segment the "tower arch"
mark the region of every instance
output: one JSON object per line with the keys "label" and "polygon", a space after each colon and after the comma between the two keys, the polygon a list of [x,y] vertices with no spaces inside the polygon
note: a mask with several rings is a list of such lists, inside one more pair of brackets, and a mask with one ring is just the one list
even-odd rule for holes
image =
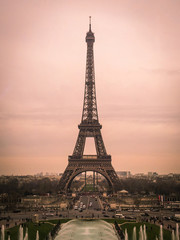
{"label": "tower arch", "polygon": [[65,191],[68,192],[69,192],[71,185],[73,181],[76,177],[77,176],[82,173],[85,172],[95,172],[101,174],[107,181],[109,188],[112,192],[114,192],[113,188],[113,184],[109,176],[103,171],[99,169],[98,170],[94,170],[94,168],[89,168],[88,170],[80,169],[78,169],[75,173],[71,175],[70,179],[69,179],[67,184],[66,187]]}

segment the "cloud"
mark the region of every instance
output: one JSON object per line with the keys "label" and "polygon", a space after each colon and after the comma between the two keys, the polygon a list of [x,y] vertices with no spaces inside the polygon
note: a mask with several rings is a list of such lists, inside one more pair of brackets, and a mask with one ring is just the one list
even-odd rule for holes
{"label": "cloud", "polygon": [[18,121],[31,122],[35,123],[36,121],[37,123],[39,122],[44,125],[55,124],[59,124],[65,121],[66,122],[70,119],[78,117],[80,117],[80,112],[79,115],[75,108],[70,110],[69,110],[63,107],[55,108],[48,109],[42,108],[27,110],[16,111],[5,110],[0,112],[0,122],[7,122]]}
{"label": "cloud", "polygon": [[180,69],[170,69],[156,68],[149,69],[147,68],[144,68],[140,69],[150,73],[158,74],[162,75],[163,73],[163,75],[178,76],[180,75]]}
{"label": "cloud", "polygon": [[106,106],[106,110],[108,111],[103,113],[103,117],[109,119],[109,118],[120,121],[142,122],[147,123],[175,123],[180,123],[180,111],[176,108],[170,107],[144,106],[123,106],[116,104],[118,105],[112,105]]}

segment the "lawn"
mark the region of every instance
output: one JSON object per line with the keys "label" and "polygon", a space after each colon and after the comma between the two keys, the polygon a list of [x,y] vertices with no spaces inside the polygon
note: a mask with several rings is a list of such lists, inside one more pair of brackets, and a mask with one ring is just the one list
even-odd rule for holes
{"label": "lawn", "polygon": [[[38,223],[40,224],[32,223],[33,222],[25,224],[24,223],[23,230],[25,236],[26,228],[28,228],[28,235],[30,240],[32,239],[32,240],[36,239],[36,235],[37,229],[39,232],[39,240],[44,240],[45,238],[52,229],[55,226],[51,223]],[[10,228],[8,231],[10,235],[11,239],[12,240],[18,240],[19,226],[14,226],[16,227]],[[6,234],[6,238],[4,239],[7,239],[7,231]]]}
{"label": "lawn", "polygon": [[[124,219],[101,219],[109,223],[114,223],[116,221],[118,224],[121,224],[127,222],[127,220],[124,220]],[[131,222],[131,221],[128,221],[128,222]],[[133,221],[132,222],[133,222]]]}
{"label": "lawn", "polygon": [[95,188],[94,190],[93,184],[86,184],[86,186],[83,186],[85,187],[81,190],[84,192],[92,192],[97,190],[95,186]]}
{"label": "lawn", "polygon": [[[159,237],[160,231],[160,227],[156,225],[148,223],[124,223],[126,224],[122,224],[121,227],[123,230],[124,232],[126,228],[128,233],[129,239],[132,239],[133,227],[136,226],[137,238],[137,240],[139,240],[138,235],[139,237],[139,234],[140,226],[145,224],[146,225],[147,239],[150,240],[156,240],[156,236]],[[170,240],[171,238],[171,232],[167,230],[163,230],[163,240]]]}
{"label": "lawn", "polygon": [[[23,229],[24,235],[25,237],[26,228],[28,228],[28,234],[29,240],[34,240],[36,239],[36,235],[37,229],[39,232],[39,240],[44,240],[48,234],[58,222],[59,220],[55,219],[57,220],[52,220],[42,221],[39,223],[34,223],[30,222],[30,223],[23,224]],[[10,234],[11,240],[18,240],[19,228],[19,226],[15,226],[7,230],[5,234],[5,240],[7,240],[9,234]],[[61,219],[60,221],[61,223],[65,223],[71,219]],[[0,238],[1,240],[1,235]]]}

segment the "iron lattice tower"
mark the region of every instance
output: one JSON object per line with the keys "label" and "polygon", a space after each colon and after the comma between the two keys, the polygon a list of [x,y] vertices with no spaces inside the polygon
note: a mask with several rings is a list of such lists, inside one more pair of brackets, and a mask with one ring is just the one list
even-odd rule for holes
{"label": "iron lattice tower", "polygon": [[[75,147],[72,155],[68,159],[68,165],[62,176],[60,180],[59,186],[61,191],[68,191],[73,180],[77,175],[83,172],[90,171],[96,172],[102,174],[107,180],[109,184],[110,188],[112,192],[116,191],[119,187],[119,179],[111,163],[111,155],[107,154],[104,143],[102,138],[101,131],[102,126],[99,122],[98,116],[96,96],[95,81],[94,62],[93,45],[95,41],[94,33],[91,30],[91,19],[90,17],[89,30],[86,35],[87,51],[86,71],[85,80],[84,100],[81,123],[78,126],[79,132]],[[87,137],[93,137],[94,139],[96,150],[97,155],[83,155],[85,146],[85,142]]]}

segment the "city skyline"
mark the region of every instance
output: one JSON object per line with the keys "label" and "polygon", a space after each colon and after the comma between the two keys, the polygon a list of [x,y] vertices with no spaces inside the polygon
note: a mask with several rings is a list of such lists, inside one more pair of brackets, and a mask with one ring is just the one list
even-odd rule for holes
{"label": "city skyline", "polygon": [[[0,2],[1,28],[0,36],[1,59],[0,69],[1,75],[1,91],[0,96],[1,106],[0,131],[1,135],[0,158],[1,167],[0,174],[31,174],[39,172],[63,172],[68,162],[68,155],[71,155],[77,138],[79,124],[81,119],[84,92],[86,49],[85,36],[88,29],[88,17],[92,15],[92,30],[95,34],[94,54],[95,58],[95,74],[97,101],[100,122],[103,126],[102,133],[108,154],[112,154],[112,163],[116,171],[128,170],[134,173],[142,172],[175,173],[180,173],[180,145],[180,98],[179,94],[180,58],[179,38],[180,34],[180,18],[179,14],[180,2],[176,1],[165,0],[146,2],[142,0],[136,1],[114,1],[110,4],[106,1],[86,1],[80,0],[69,4],[65,1],[27,2],[18,1],[14,3],[10,1],[4,1]],[[87,151],[93,152],[94,147],[90,142]]]}

